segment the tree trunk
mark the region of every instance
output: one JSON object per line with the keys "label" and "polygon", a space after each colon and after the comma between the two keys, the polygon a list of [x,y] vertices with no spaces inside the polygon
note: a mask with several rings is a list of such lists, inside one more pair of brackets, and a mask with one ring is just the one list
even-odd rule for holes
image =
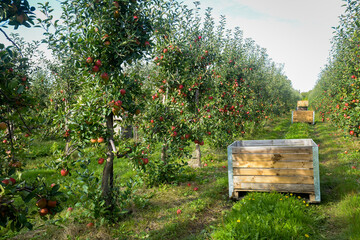
{"label": "tree trunk", "polygon": [[106,202],[109,207],[112,205],[112,200],[113,178],[113,163],[114,157],[113,148],[111,144],[111,142],[113,142],[114,131],[113,120],[113,113],[110,113],[106,118],[106,122],[108,138],[107,141],[108,145],[107,154],[107,160],[103,170],[102,185],[101,184],[102,195],[105,199]]}
{"label": "tree trunk", "polygon": [[[202,167],[201,162],[201,152],[200,145],[198,144],[196,144],[195,152],[196,154],[196,161],[198,166],[201,167]],[[195,115],[198,116],[199,100],[199,89],[196,89],[195,100],[196,105],[195,110]]]}
{"label": "tree trunk", "polygon": [[161,161],[163,161],[166,166],[167,162],[167,144],[164,143],[162,147],[161,154]]}
{"label": "tree trunk", "polygon": [[198,167],[202,167],[201,160],[201,151],[200,146],[201,145],[197,144],[195,146],[195,151],[196,159]]}

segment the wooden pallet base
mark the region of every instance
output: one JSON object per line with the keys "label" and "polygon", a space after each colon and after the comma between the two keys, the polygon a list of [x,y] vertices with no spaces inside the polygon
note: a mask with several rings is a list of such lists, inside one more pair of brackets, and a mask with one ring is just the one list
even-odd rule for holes
{"label": "wooden pallet base", "polygon": [[[256,192],[253,190],[247,190],[245,191],[235,191],[235,193],[233,197],[233,199],[238,200],[244,197],[246,193],[251,192]],[[308,203],[316,204],[314,203],[320,203],[320,201],[316,201],[316,198],[314,193],[305,193],[301,192],[303,193],[293,193],[295,194],[299,194],[303,195],[304,194],[308,195],[308,200],[309,198]],[[289,193],[287,192],[281,192],[284,193]],[[263,192],[265,191],[260,191]]]}

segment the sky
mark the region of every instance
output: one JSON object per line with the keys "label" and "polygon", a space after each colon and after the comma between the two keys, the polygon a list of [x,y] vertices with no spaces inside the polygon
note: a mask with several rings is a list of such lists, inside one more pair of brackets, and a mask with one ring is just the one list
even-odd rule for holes
{"label": "sky", "polygon": [[[269,56],[273,61],[280,64],[284,64],[284,72],[291,81],[294,88],[303,92],[309,91],[314,87],[322,68],[327,64],[331,48],[331,40],[333,36],[333,31],[332,27],[336,27],[339,22],[339,16],[346,10],[342,6],[345,2],[341,0],[200,0],[200,7],[204,10],[209,7],[213,8],[213,16],[218,23],[221,15],[225,15],[227,22],[227,29],[233,29],[238,26],[243,30],[245,38],[252,38],[257,44],[266,49]],[[23,27],[16,31],[27,39],[41,40],[42,36],[40,29],[26,29]],[[51,6],[59,9],[59,4],[57,0],[48,0]],[[194,0],[178,0],[189,6],[193,7]],[[0,34],[0,43],[8,43],[4,37]],[[30,5],[34,2],[46,2],[43,0],[30,0]],[[9,33],[10,29],[4,30]]]}

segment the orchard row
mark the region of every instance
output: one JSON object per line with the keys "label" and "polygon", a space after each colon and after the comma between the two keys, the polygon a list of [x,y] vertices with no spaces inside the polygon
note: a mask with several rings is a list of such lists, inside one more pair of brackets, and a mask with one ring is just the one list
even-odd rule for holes
{"label": "orchard row", "polygon": [[[6,180],[16,171],[22,171],[30,137],[39,132],[63,138],[67,145],[60,155],[55,167],[61,176],[70,178],[77,162],[81,161],[83,168],[88,165],[89,161],[70,158],[73,153],[82,153],[84,149],[92,147],[98,163],[104,166],[101,182],[101,196],[110,210],[115,208],[113,165],[115,158],[127,158],[151,186],[170,181],[181,169],[190,153],[189,146],[194,142],[198,158],[197,165],[201,166],[201,145],[209,144],[217,148],[225,148],[234,138],[246,134],[249,130],[279,114],[289,111],[299,97],[279,65],[271,61],[265,50],[249,39],[244,39],[242,31],[238,28],[233,31],[227,30],[224,16],[217,25],[211,14],[211,9],[207,9],[203,21],[197,9],[192,9],[173,1],[119,1],[97,0],[93,1],[78,0],[62,4],[61,22],[55,21],[51,15],[52,10],[48,3],[38,5],[39,9],[47,18],[36,23],[44,29],[44,40],[52,51],[55,60],[44,61],[41,65],[25,56],[33,47],[27,47],[17,38],[17,48],[1,46],[1,117],[2,157],[0,177],[8,190],[1,203],[10,202],[22,190],[38,193],[24,196],[24,206],[30,197],[36,197],[40,216],[44,218],[49,214],[61,211],[59,187],[45,186],[38,192],[39,186],[17,186]],[[6,9],[15,26],[32,23],[35,17],[25,0],[23,4],[15,7],[21,12],[14,12],[12,8]],[[127,141],[115,134],[114,118],[121,119],[120,124],[123,128],[134,126],[139,130],[141,138],[136,143]],[[2,227],[12,221],[18,221],[17,229],[30,224],[17,214],[20,208],[11,204],[3,208],[14,215],[0,215]],[[152,155],[160,143],[162,156],[156,160]],[[21,22],[17,21],[19,13],[28,17]],[[83,175],[88,177],[86,170]]]}
{"label": "orchard row", "polygon": [[358,137],[360,133],[360,69],[360,36],[358,30],[358,22],[360,18],[359,10],[360,8],[358,1],[348,1],[345,14],[340,17],[340,24],[336,29],[336,33],[334,37],[332,53],[329,63],[323,70],[317,84],[309,97],[312,104],[322,117],[322,121],[330,121],[336,126],[345,130],[349,135]]}

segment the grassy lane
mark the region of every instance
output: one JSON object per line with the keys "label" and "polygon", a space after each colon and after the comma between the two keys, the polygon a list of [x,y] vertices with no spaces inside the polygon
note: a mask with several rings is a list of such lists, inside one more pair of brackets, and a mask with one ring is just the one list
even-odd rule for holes
{"label": "grassy lane", "polygon": [[[83,209],[74,206],[76,198],[71,195],[65,207],[74,207],[74,211],[70,213],[65,211],[56,218],[57,222],[46,226],[40,226],[32,231],[24,230],[15,237],[8,232],[0,232],[4,239],[50,239],[192,239],[232,239],[225,234],[238,231],[244,239],[253,239],[257,234],[260,236],[268,232],[268,239],[360,239],[360,164],[359,141],[344,138],[341,131],[333,128],[327,123],[319,123],[314,126],[306,124],[290,124],[289,115],[265,125],[256,127],[245,139],[271,139],[312,138],[319,145],[322,203],[317,205],[307,205],[303,198],[298,199],[296,195],[258,194],[250,194],[237,203],[228,200],[227,161],[226,149],[216,151],[204,145],[203,154],[207,166],[200,169],[186,168],[175,184],[166,184],[151,188],[143,187],[140,181],[134,193],[131,205],[127,206],[131,212],[118,221],[108,224],[81,216]],[[35,143],[24,176],[36,178],[39,174],[50,182],[54,182],[64,186],[76,180],[76,174],[70,178],[64,178],[49,166],[56,160],[50,153],[63,147],[60,143],[53,141]],[[122,181],[123,184],[131,178],[138,180],[135,173],[125,160],[117,160],[115,168],[118,181]],[[90,165],[93,172],[100,177],[101,169],[96,162]],[[95,227],[87,229],[86,224],[90,221],[95,221]],[[246,223],[238,220],[243,219],[253,219]],[[246,237],[246,232],[253,234]],[[89,149],[88,156],[93,153]]]}

